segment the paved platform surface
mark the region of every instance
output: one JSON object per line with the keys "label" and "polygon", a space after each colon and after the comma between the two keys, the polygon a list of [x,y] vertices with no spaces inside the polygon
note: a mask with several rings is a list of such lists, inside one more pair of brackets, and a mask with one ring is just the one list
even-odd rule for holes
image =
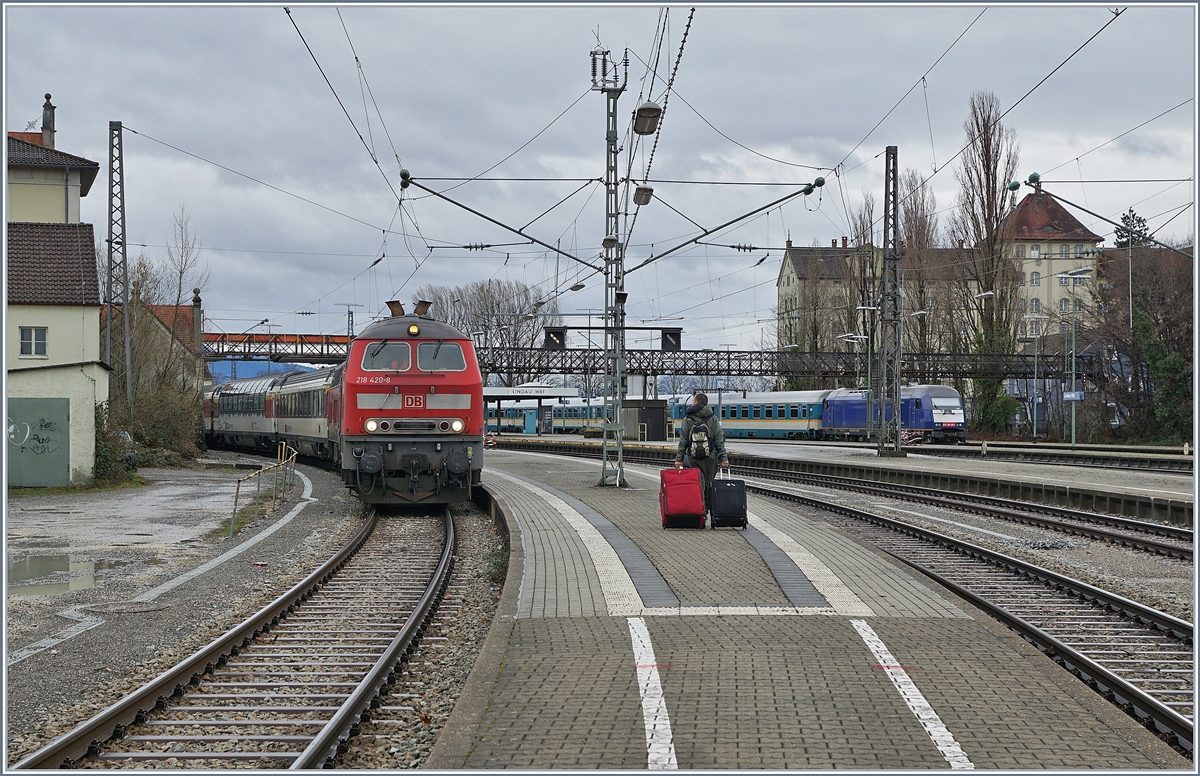
{"label": "paved platform surface", "polygon": [[496,625],[452,717],[426,765],[435,768],[675,768],[900,769],[964,768],[1043,769],[1094,768],[1191,770],[1191,764],[1006,629],[885,556],[782,504],[752,497],[750,530],[662,530],[657,510],[657,470],[627,466],[630,489],[597,488],[597,463],[510,451],[489,451],[483,482],[506,503],[512,532],[512,562]]}

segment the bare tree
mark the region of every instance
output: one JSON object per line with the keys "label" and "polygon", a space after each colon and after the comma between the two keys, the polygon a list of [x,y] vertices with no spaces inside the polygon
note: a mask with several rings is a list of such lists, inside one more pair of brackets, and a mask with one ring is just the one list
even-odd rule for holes
{"label": "bare tree", "polygon": [[[476,342],[492,348],[533,348],[541,346],[546,326],[562,326],[555,297],[544,297],[540,291],[521,282],[492,279],[452,287],[427,285],[417,289],[412,300],[423,299],[433,302],[432,314],[475,338]],[[511,386],[535,380],[545,375],[510,371],[499,375],[502,385]],[[485,383],[491,375],[484,375]]]}
{"label": "bare tree", "polygon": [[902,283],[904,298],[904,352],[927,353],[938,352],[937,319],[946,315],[946,309],[937,305],[936,290],[946,282],[949,268],[944,265],[938,250],[939,226],[935,194],[925,178],[915,170],[908,169],[901,176],[899,182],[899,229],[904,241],[901,262]]}
{"label": "bare tree", "polygon": [[[955,169],[955,177],[959,185],[957,201],[949,226],[951,237],[960,247],[957,293],[975,353],[1012,353],[1016,343],[1015,320],[1021,266],[1010,254],[1006,219],[1015,206],[1016,194],[1007,190],[1008,183],[1014,179],[1019,162],[1019,149],[1015,131],[1002,124],[999,100],[991,92],[974,92],[970,99],[968,116],[963,126],[967,144]],[[1000,381],[979,379],[974,384],[976,421],[993,432],[1002,432],[1013,409],[1011,398],[1002,395]]]}

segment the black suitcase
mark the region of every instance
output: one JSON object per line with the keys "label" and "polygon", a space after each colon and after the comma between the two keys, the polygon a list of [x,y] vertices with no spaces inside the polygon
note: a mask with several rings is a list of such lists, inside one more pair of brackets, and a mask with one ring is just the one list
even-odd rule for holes
{"label": "black suitcase", "polygon": [[709,503],[712,528],[723,527],[733,527],[745,529],[748,525],[745,481],[738,479],[731,479],[727,469],[721,468],[726,473],[724,478],[718,477],[713,480],[709,493]]}

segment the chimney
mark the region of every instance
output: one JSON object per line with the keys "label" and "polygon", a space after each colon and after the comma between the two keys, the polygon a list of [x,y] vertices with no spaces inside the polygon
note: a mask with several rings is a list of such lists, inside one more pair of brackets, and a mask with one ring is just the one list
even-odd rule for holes
{"label": "chimney", "polygon": [[848,246],[848,237],[846,236],[842,236],[842,248],[847,250]]}
{"label": "chimney", "polygon": [[43,108],[42,139],[42,146],[50,149],[54,149],[54,135],[55,131],[54,124],[55,120],[54,116],[55,106],[51,104],[51,94],[46,92]]}
{"label": "chimney", "polygon": [[793,247],[792,244],[790,237],[786,240],[786,247],[787,249],[791,249]]}
{"label": "chimney", "polygon": [[833,248],[837,248],[837,239],[833,238],[831,242],[831,247]]}

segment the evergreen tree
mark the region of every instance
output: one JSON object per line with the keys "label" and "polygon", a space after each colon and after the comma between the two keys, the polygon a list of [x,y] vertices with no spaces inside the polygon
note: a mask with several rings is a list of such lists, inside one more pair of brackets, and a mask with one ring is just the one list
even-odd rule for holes
{"label": "evergreen tree", "polygon": [[1125,228],[1118,227],[1115,231],[1115,248],[1130,248],[1130,240],[1132,235],[1132,246],[1136,247],[1150,244],[1147,238],[1147,223],[1145,219],[1137,215],[1132,207],[1120,217]]}

